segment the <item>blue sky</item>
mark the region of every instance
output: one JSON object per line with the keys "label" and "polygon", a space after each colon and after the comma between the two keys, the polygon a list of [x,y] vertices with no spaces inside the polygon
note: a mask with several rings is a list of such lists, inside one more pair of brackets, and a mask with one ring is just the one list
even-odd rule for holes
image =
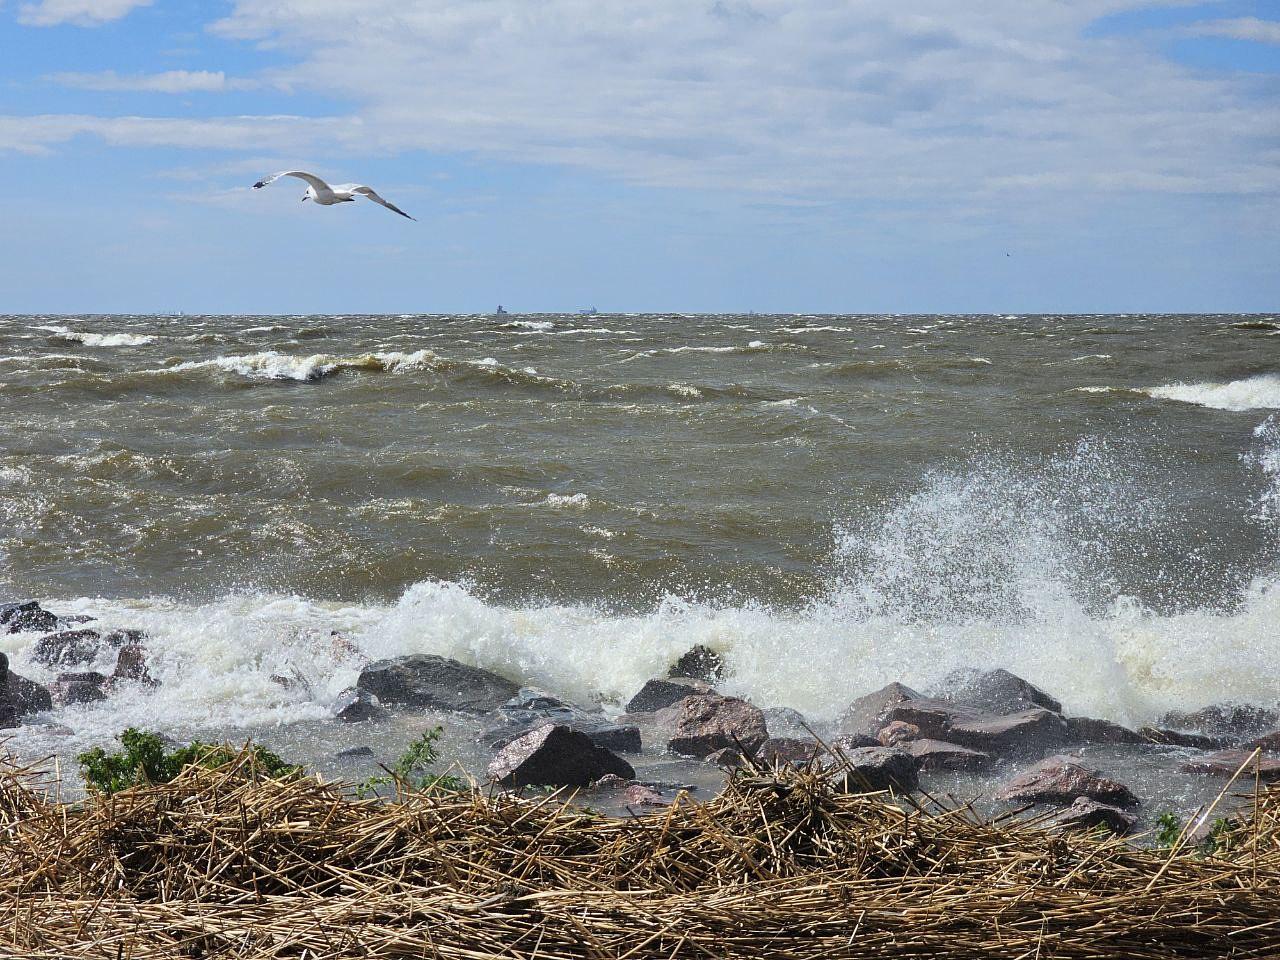
{"label": "blue sky", "polygon": [[[11,191],[0,249],[7,267],[0,312],[407,312],[570,309],[805,312],[1280,311],[1280,0],[1176,4],[1138,0],[861,0],[454,0],[0,0],[0,162]],[[415,224],[364,202],[326,209],[298,203],[304,185],[289,179],[252,192],[260,175],[292,167],[370,184],[419,219]]]}

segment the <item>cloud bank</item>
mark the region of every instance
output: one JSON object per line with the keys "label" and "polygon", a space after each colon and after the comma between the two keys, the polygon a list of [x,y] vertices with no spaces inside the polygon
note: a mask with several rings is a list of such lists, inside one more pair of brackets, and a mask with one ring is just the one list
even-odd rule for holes
{"label": "cloud bank", "polygon": [[18,10],[18,21],[25,25],[46,27],[67,24],[82,26],[95,26],[122,18],[137,8],[150,5],[153,0],[40,0],[40,2],[23,4]]}

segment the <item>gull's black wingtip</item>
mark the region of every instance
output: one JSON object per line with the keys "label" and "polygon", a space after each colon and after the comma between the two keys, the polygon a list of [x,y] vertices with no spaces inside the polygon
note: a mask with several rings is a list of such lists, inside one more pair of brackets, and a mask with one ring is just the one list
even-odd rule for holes
{"label": "gull's black wingtip", "polygon": [[266,185],[265,181],[259,181],[253,184],[253,189],[258,189],[262,188]]}

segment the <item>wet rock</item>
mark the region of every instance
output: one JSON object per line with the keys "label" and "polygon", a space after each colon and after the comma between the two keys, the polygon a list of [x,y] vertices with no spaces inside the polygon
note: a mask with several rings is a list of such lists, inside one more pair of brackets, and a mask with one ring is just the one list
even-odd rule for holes
{"label": "wet rock", "polygon": [[737,698],[721,696],[717,694],[705,694],[686,698],[663,711],[662,721],[672,723],[674,732],[667,744],[669,751],[684,755],[702,757],[725,747],[733,747],[754,754],[769,737],[767,726],[762,712],[752,704]]}
{"label": "wet rock", "polygon": [[918,739],[902,744],[902,748],[919,762],[919,769],[929,771],[981,771],[991,766],[993,759],[989,754],[952,743],[930,739]]}
{"label": "wet rock", "polygon": [[390,713],[380,703],[377,697],[366,690],[353,686],[339,693],[330,706],[330,715],[335,719],[345,722],[359,722],[382,719]]}
{"label": "wet rock", "polygon": [[518,692],[519,685],[492,672],[434,655],[415,654],[375,662],[365,667],[360,674],[357,686],[375,695],[384,704],[479,713],[487,712],[498,708]]}
{"label": "wet rock", "polygon": [[1151,742],[1138,732],[1106,720],[1086,717],[1066,717],[1066,723],[1069,742],[1085,744],[1139,744]]}
{"label": "wet rock", "polygon": [[1068,808],[1055,818],[1055,823],[1063,828],[1077,830],[1092,830],[1102,826],[1115,835],[1123,836],[1131,832],[1137,820],[1118,807],[1098,802],[1086,797],[1079,797]]}
{"label": "wet rock", "polygon": [[37,640],[32,656],[34,660],[47,666],[73,666],[91,663],[96,659],[100,647],[101,637],[96,631],[85,629],[50,634]]}
{"label": "wet rock", "polygon": [[291,666],[287,674],[273,674],[269,676],[270,681],[276,684],[286,691],[291,692],[296,691],[301,693],[309,699],[312,695],[312,690],[309,682],[296,668]]}
{"label": "wet rock", "polygon": [[134,629],[121,629],[109,632],[101,638],[103,644],[114,649],[118,649],[130,645],[140,644],[146,639],[146,635],[143,631]]}
{"label": "wet rock", "polygon": [[597,746],[584,734],[562,725],[549,724],[520,737],[503,748],[488,766],[490,778],[505,787],[519,787],[531,785],[570,786],[587,786],[609,773],[627,780],[635,779],[635,771],[627,762],[606,749]]}
{"label": "wet rock", "polygon": [[811,738],[810,725],[806,717],[798,711],[787,707],[771,707],[762,709],[768,727],[773,735],[802,739]]}
{"label": "wet rock", "polygon": [[688,697],[713,692],[710,686],[704,682],[685,678],[674,679],[652,679],[646,682],[639,692],[628,702],[626,709],[627,714],[654,712],[670,707]]}
{"label": "wet rock", "polygon": [[819,755],[824,752],[819,744],[811,739],[784,737],[769,737],[754,755],[754,761],[768,766],[783,765],[802,766],[811,762]]}
{"label": "wet rock", "polygon": [[881,728],[875,739],[883,746],[897,746],[921,737],[921,730],[917,725],[903,721],[891,721]]}
{"label": "wet rock", "polygon": [[722,677],[725,665],[721,655],[707,646],[700,644],[695,646],[683,655],[679,659],[670,669],[667,677],[694,679],[713,683]]}
{"label": "wet rock", "polygon": [[1280,753],[1280,731],[1276,731],[1257,738],[1244,745],[1246,749],[1260,749],[1264,751]]}
{"label": "wet rock", "polygon": [[366,745],[362,745],[338,751],[334,756],[339,759],[355,759],[372,757],[375,755],[373,749]]}
{"label": "wet rock", "polygon": [[988,671],[967,668],[949,673],[940,686],[940,698],[998,715],[1013,714],[1035,709],[1043,709],[1058,713],[1063,709],[1061,703],[1036,686],[1002,668]]}
{"label": "wet rock", "polygon": [[1030,754],[1061,746],[1068,740],[1067,724],[1059,714],[1040,708],[1004,715],[996,715],[947,701],[929,698],[901,701],[888,708],[884,715],[885,722],[897,721],[916,726],[923,738],[952,742],[980,751],[1002,756]]}
{"label": "wet rock", "polygon": [[112,681],[130,681],[142,684],[146,686],[155,686],[159,683],[149,674],[145,650],[140,643],[130,643],[120,648],[115,667],[112,676]]}
{"label": "wet rock", "polygon": [[0,720],[10,727],[16,726],[22,718],[52,708],[52,699],[50,691],[40,684],[12,672],[9,668],[8,656],[0,652]]}
{"label": "wet rock", "polygon": [[62,622],[55,614],[42,609],[37,601],[26,601],[22,602],[0,604],[0,633],[37,632],[46,632],[57,630]]}
{"label": "wet rock", "polygon": [[879,746],[853,749],[844,753],[844,761],[833,770],[833,781],[846,792],[857,793],[891,790],[909,792],[918,789],[918,775],[919,762],[906,751],[896,748]]}
{"label": "wet rock", "polygon": [[623,794],[625,803],[629,806],[652,807],[666,807],[672,803],[658,791],[647,785],[639,783],[626,787]]}
{"label": "wet rock", "polygon": [[832,750],[839,752],[847,752],[856,749],[868,747],[878,747],[884,745],[875,737],[857,734],[851,734],[834,738],[830,743]]}
{"label": "wet rock", "polygon": [[874,737],[886,721],[886,715],[894,707],[904,702],[923,699],[923,695],[900,683],[894,682],[881,689],[854,700],[837,721],[837,733],[842,734],[853,734]]}
{"label": "wet rock", "polygon": [[1173,730],[1150,727],[1142,727],[1139,732],[1146,742],[1157,744],[1208,750],[1220,749],[1227,746],[1227,742],[1222,739],[1199,734],[1191,734]]}
{"label": "wet rock", "polygon": [[1253,749],[1232,749],[1221,751],[1191,760],[1181,766],[1183,772],[1222,777],[1232,777],[1244,767],[1239,776],[1242,781],[1253,780],[1255,776],[1265,782],[1280,780],[1280,757],[1259,753],[1255,758]]}
{"label": "wet rock", "polygon": [[1175,711],[1166,714],[1158,723],[1159,727],[1182,731],[1194,731],[1212,737],[1222,738],[1233,741],[1240,741],[1256,737],[1280,726],[1280,715],[1274,710],[1249,704],[1223,703],[1211,705],[1190,713]]}
{"label": "wet rock", "polygon": [[593,790],[620,790],[632,785],[632,782],[625,779],[615,774],[606,774],[590,785]]}
{"label": "wet rock", "polygon": [[1079,764],[1066,757],[1056,756],[1045,759],[1019,774],[1006,784],[996,795],[997,799],[1015,803],[1046,803],[1066,805],[1082,797],[1113,806],[1126,807],[1135,805],[1138,800],[1127,787]]}
{"label": "wet rock", "polygon": [[72,672],[60,674],[52,687],[52,694],[55,701],[62,705],[80,704],[98,701],[107,699],[106,689],[108,681],[106,676],[97,672],[90,671],[86,672]]}
{"label": "wet rock", "polygon": [[500,707],[497,712],[501,722],[483,732],[479,739],[496,747],[502,747],[532,730],[550,723],[568,726],[587,734],[596,745],[613,751],[638,753],[641,749],[641,738],[638,726],[612,722],[596,708],[590,709],[567,703],[547,693],[531,688],[522,688],[515,696]]}
{"label": "wet rock", "polygon": [[744,766],[745,762],[741,752],[728,746],[714,751],[703,758],[705,762],[727,769],[736,769]]}

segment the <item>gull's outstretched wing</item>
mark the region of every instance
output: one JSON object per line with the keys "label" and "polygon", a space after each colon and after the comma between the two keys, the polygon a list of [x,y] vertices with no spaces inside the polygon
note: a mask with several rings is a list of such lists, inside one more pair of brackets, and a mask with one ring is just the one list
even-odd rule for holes
{"label": "gull's outstretched wing", "polygon": [[409,219],[417,220],[399,208],[386,200],[379,195],[370,187],[362,185],[347,185],[346,189],[352,193],[362,195],[376,203],[383,206],[396,213]]}
{"label": "gull's outstretched wing", "polygon": [[253,185],[253,189],[260,189],[282,177],[289,176],[298,178],[303,180],[320,192],[327,192],[331,189],[326,182],[313,174],[302,171],[283,171],[264,178]]}

